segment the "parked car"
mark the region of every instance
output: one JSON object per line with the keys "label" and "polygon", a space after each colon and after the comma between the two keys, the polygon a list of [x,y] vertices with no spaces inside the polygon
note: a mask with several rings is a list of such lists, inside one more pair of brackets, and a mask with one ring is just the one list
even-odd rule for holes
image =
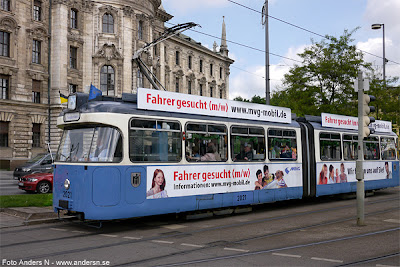
{"label": "parked car", "polygon": [[53,174],[51,173],[34,173],[36,174],[32,174],[21,177],[18,184],[19,188],[28,192],[47,193],[48,193],[52,192],[53,184]]}
{"label": "parked car", "polygon": [[55,158],[55,153],[49,154],[51,153],[40,153],[31,159],[21,166],[15,168],[13,176],[14,176],[14,179],[18,179],[23,176],[34,173],[48,173],[53,172],[53,167],[52,167],[54,156]]}

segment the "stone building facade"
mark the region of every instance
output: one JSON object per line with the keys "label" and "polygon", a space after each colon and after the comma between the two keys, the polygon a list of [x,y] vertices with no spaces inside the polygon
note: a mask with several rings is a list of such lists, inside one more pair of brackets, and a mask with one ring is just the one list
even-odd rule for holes
{"label": "stone building facade", "polygon": [[[60,93],[67,95],[74,92],[87,92],[91,83],[102,90],[104,95],[120,97],[124,93],[135,93],[138,87],[151,88],[151,84],[146,80],[136,64],[132,60],[133,53],[159,36],[165,29],[165,23],[173,17],[162,8],[161,0],[138,0],[102,1],[80,0],[1,0],[0,15],[0,156],[1,168],[11,168],[41,152],[46,152],[48,142],[52,150],[56,150],[61,134],[56,125],[56,118],[65,105],[60,102]],[[228,56],[225,25],[223,21],[222,30],[222,42],[219,50],[210,50],[183,34],[177,35],[159,44],[142,54],[142,59],[168,91],[223,98],[229,98],[229,68],[233,61]]]}

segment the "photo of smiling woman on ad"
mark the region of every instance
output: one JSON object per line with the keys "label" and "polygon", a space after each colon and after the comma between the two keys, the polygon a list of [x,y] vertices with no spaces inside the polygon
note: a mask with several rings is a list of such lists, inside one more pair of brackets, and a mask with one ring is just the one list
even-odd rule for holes
{"label": "photo of smiling woman on ad", "polygon": [[151,189],[147,191],[147,195],[146,193],[148,199],[164,198],[168,198],[167,191],[163,189],[165,189],[165,185],[166,185],[164,173],[161,169],[156,169],[154,172],[153,178],[152,181],[152,185]]}

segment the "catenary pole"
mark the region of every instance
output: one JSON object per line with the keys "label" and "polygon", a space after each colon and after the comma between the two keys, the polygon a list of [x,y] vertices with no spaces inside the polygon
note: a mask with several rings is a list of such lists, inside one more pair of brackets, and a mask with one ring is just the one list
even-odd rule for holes
{"label": "catenary pole", "polygon": [[269,105],[270,103],[270,87],[269,68],[269,33],[268,28],[269,30],[268,21],[268,0],[265,0],[265,2],[262,11],[263,20],[262,22],[265,27],[265,65],[266,69],[265,73],[266,91],[266,104]]}
{"label": "catenary pole", "polygon": [[383,38],[383,77],[384,85],[384,89],[386,89],[386,74],[385,67],[386,63],[385,52],[385,31],[384,24],[382,24]]}
{"label": "catenary pole", "polygon": [[364,209],[365,193],[364,180],[363,161],[364,157],[363,146],[363,124],[364,126],[363,117],[363,99],[364,95],[363,86],[363,74],[361,70],[358,73],[358,132],[358,158],[356,162],[356,168],[357,190],[356,194],[357,198],[357,225],[360,226],[365,225],[364,220]]}

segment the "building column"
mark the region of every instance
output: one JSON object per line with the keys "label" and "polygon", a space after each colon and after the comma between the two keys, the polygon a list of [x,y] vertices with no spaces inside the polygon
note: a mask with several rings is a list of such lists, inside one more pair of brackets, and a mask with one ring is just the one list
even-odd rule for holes
{"label": "building column", "polygon": [[50,95],[51,100],[50,103],[51,114],[50,125],[51,129],[50,144],[52,151],[56,151],[62,134],[62,131],[56,127],[57,117],[65,106],[61,105],[59,94],[59,90],[62,94],[68,95],[67,73],[68,63],[68,53],[69,49],[68,44],[68,13],[69,9],[66,5],[59,3],[54,3],[51,10],[52,14],[51,29],[52,27],[51,49],[51,63],[50,76],[51,74]]}

